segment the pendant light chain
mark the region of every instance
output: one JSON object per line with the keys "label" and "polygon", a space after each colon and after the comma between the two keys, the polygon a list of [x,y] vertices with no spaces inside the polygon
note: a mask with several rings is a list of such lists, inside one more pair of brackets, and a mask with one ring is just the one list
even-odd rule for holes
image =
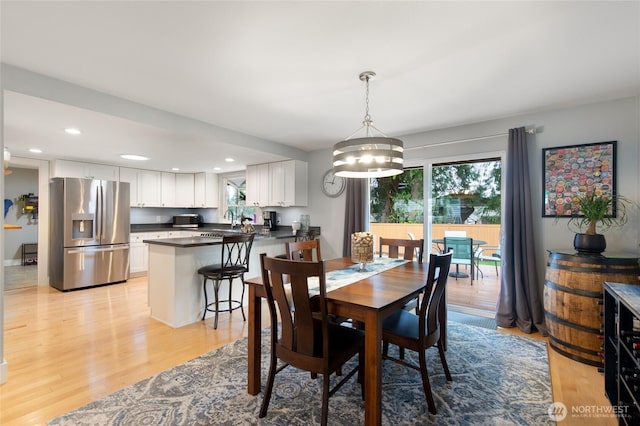
{"label": "pendant light chain", "polygon": [[369,113],[369,83],[370,77],[366,75],[365,81],[366,85],[365,108],[365,114],[363,122],[366,128],[366,135],[367,137],[371,136],[371,131],[370,126],[371,128],[372,122],[371,117]]}

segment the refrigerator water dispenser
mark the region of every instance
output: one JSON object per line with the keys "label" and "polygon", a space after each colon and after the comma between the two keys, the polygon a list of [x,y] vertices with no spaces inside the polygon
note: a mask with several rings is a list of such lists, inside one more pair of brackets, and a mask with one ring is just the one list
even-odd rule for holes
{"label": "refrigerator water dispenser", "polygon": [[94,214],[72,214],[72,239],[94,239]]}

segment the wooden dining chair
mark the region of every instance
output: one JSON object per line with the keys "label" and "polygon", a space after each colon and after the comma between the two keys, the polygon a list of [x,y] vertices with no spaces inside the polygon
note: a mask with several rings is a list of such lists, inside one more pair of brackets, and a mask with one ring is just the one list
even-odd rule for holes
{"label": "wooden dining chair", "polygon": [[[440,308],[444,301],[445,288],[452,259],[452,252],[442,254],[430,254],[428,274],[418,315],[400,309],[383,321],[383,359],[390,360],[407,367],[420,371],[425,395],[429,410],[433,415],[437,412],[433,398],[427,370],[426,350],[432,347],[437,347],[446,378],[450,382],[452,378],[446,360],[442,339],[443,337],[442,328],[445,324],[440,324]],[[388,347],[389,343],[417,352],[419,357],[419,365],[412,364],[404,359],[391,357],[388,353]]]}
{"label": "wooden dining chair", "polygon": [[320,240],[315,240],[307,240],[295,242],[286,242],[285,247],[287,258],[291,260],[318,261],[322,260],[320,245]]}
{"label": "wooden dining chair", "polygon": [[[202,267],[198,269],[198,274],[203,275],[203,288],[205,300],[205,305],[202,319],[204,320],[208,311],[215,313],[214,325],[214,329],[217,329],[219,312],[231,312],[236,309],[241,309],[243,320],[247,321],[243,309],[244,289],[245,291],[244,278],[244,274],[249,271],[249,258],[252,245],[255,234],[238,234],[223,237],[220,251],[221,255],[220,262]],[[233,280],[240,277],[242,284],[242,296],[237,300],[232,299]],[[228,298],[223,300],[219,300],[219,291],[221,283],[226,280],[229,282]],[[207,280],[213,281],[213,288],[214,302],[209,304],[207,294]],[[224,309],[220,308],[220,304],[224,305]]]}
{"label": "wooden dining chair", "polygon": [[[403,247],[403,259],[412,261],[416,258],[419,263],[423,263],[423,256],[424,240],[422,239],[417,240],[413,239],[393,239],[380,237],[379,242],[379,257],[382,257],[383,253],[383,246],[386,246],[388,249],[387,253],[389,258],[399,258],[399,248]],[[403,309],[408,310],[415,309],[417,314],[419,299],[418,297],[405,305]]]}
{"label": "wooden dining chair", "polygon": [[308,229],[301,229],[296,231],[295,238],[296,242],[316,239],[316,233],[314,230]]}
{"label": "wooden dining chair", "polygon": [[[261,254],[260,258],[262,275],[271,322],[271,351],[269,372],[259,417],[266,417],[276,374],[288,365],[323,376],[322,407],[321,424],[326,426],[328,418],[328,397],[332,395],[357,372],[364,396],[364,348],[364,332],[353,328],[343,327],[328,320],[326,293],[325,266],[324,261],[316,262],[298,261],[274,258]],[[358,365],[347,374],[331,389],[329,376],[337,370],[358,353]],[[309,283],[312,276],[318,280],[318,289],[311,288]],[[285,364],[278,369],[278,360]],[[288,288],[291,296],[287,297]]]}
{"label": "wooden dining chair", "polygon": [[379,242],[379,256],[382,257],[383,253],[383,246],[387,247],[388,258],[399,258],[399,248],[403,247],[403,258],[406,260],[413,260],[417,257],[418,262],[422,263],[423,257],[424,240],[422,239],[417,240],[409,239],[393,239],[380,237]]}

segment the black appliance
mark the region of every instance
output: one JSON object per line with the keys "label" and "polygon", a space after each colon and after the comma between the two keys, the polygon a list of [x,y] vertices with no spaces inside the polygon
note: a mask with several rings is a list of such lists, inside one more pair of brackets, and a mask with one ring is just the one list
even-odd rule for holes
{"label": "black appliance", "polygon": [[275,211],[263,211],[263,226],[267,228],[271,231],[275,231],[277,228],[277,212]]}
{"label": "black appliance", "polygon": [[198,228],[202,220],[201,215],[197,214],[181,214],[173,216],[173,228]]}

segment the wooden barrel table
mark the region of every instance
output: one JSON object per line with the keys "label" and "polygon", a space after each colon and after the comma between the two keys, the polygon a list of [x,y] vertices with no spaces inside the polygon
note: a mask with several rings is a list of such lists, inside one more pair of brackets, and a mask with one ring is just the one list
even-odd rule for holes
{"label": "wooden barrel table", "polygon": [[550,250],[544,289],[544,307],[546,323],[549,335],[549,343],[554,350],[576,361],[596,366],[603,366],[602,356],[603,298],[604,281],[633,284],[639,284],[640,269],[638,256],[630,253],[609,253],[605,252],[601,255],[581,255],[568,248],[568,250]]}

